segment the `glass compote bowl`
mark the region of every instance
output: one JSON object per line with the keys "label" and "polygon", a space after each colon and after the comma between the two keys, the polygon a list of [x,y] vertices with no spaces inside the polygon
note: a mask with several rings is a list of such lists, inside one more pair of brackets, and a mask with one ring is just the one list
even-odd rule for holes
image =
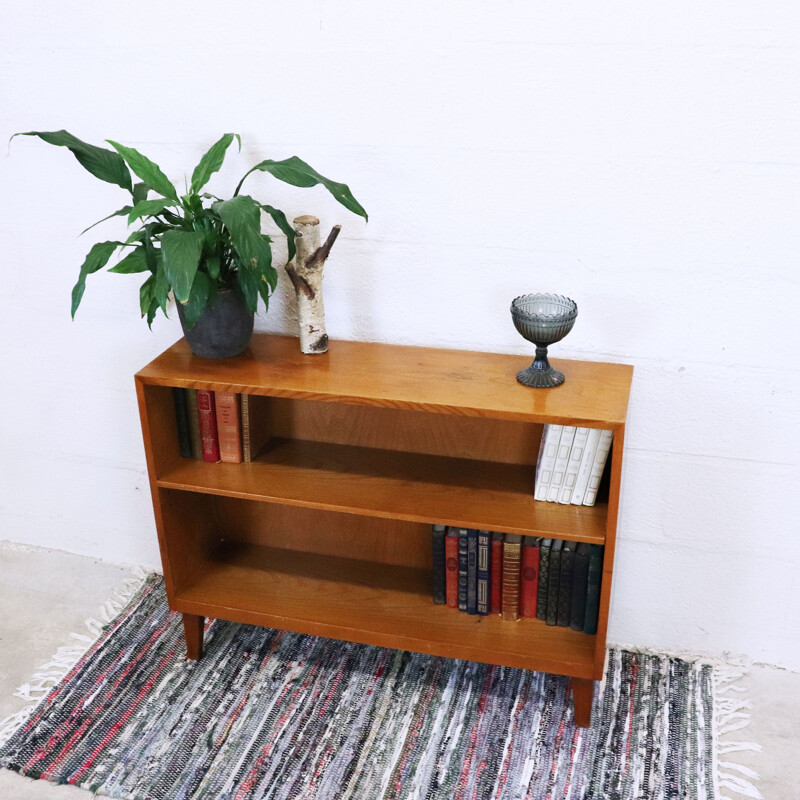
{"label": "glass compote bowl", "polygon": [[536,293],[517,297],[512,301],[510,310],[515,327],[524,338],[536,345],[536,358],[530,367],[517,373],[517,380],[528,387],[549,388],[563,384],[565,375],[551,366],[547,357],[547,347],[565,337],[572,328],[578,312],[577,305],[573,300],[560,295]]}

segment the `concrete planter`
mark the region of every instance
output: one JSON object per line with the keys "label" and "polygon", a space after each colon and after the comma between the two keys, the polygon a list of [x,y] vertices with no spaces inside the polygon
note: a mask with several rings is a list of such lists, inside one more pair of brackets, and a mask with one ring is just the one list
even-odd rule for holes
{"label": "concrete planter", "polygon": [[248,348],[252,336],[254,321],[254,313],[248,310],[243,301],[234,290],[224,289],[219,291],[213,303],[209,304],[194,327],[188,330],[181,303],[177,304],[179,316],[186,340],[195,355],[206,358],[226,358],[241,354]]}

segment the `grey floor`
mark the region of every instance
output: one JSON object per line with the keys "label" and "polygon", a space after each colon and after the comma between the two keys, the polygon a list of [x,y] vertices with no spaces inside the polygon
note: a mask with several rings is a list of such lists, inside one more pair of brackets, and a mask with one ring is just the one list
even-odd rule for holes
{"label": "grey floor", "polygon": [[[84,632],[84,619],[98,615],[100,607],[131,574],[128,568],[56,551],[27,548],[0,542],[0,719],[20,710],[27,702],[13,696],[14,689],[23,683],[62,645],[71,643],[69,632]],[[761,753],[744,752],[725,757],[759,771],[761,777],[757,784],[765,800],[800,800],[800,771],[795,760],[800,742],[800,674],[770,667],[753,666],[741,684],[752,703],[752,724],[731,738],[761,743]],[[9,800],[65,800],[91,797],[90,793],[69,786],[54,786],[42,781],[34,781],[0,769],[0,799]],[[728,792],[722,792],[733,798],[741,797]]]}

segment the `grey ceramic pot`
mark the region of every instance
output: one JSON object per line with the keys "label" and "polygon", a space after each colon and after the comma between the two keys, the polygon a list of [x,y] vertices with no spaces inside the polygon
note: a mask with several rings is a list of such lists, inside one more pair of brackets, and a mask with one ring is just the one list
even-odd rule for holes
{"label": "grey ceramic pot", "polygon": [[213,303],[209,304],[194,327],[188,330],[181,303],[177,304],[180,321],[189,346],[195,355],[206,358],[226,358],[242,354],[249,346],[254,326],[254,313],[248,310],[240,296],[232,289],[224,289],[219,291]]}

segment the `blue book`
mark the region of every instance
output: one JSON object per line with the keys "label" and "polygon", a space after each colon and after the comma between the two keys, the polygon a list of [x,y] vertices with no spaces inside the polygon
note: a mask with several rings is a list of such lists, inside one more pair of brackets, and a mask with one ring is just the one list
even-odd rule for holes
{"label": "blue book", "polygon": [[477,614],[477,567],[478,559],[477,555],[478,547],[478,533],[477,529],[468,529],[467,541],[468,549],[467,572],[467,607],[466,609],[468,614]]}
{"label": "blue book", "polygon": [[488,615],[490,607],[490,580],[491,532],[480,529],[477,533],[477,614],[482,615]]}
{"label": "blue book", "polygon": [[467,612],[468,580],[468,531],[464,528],[457,529],[458,541],[458,610]]}

